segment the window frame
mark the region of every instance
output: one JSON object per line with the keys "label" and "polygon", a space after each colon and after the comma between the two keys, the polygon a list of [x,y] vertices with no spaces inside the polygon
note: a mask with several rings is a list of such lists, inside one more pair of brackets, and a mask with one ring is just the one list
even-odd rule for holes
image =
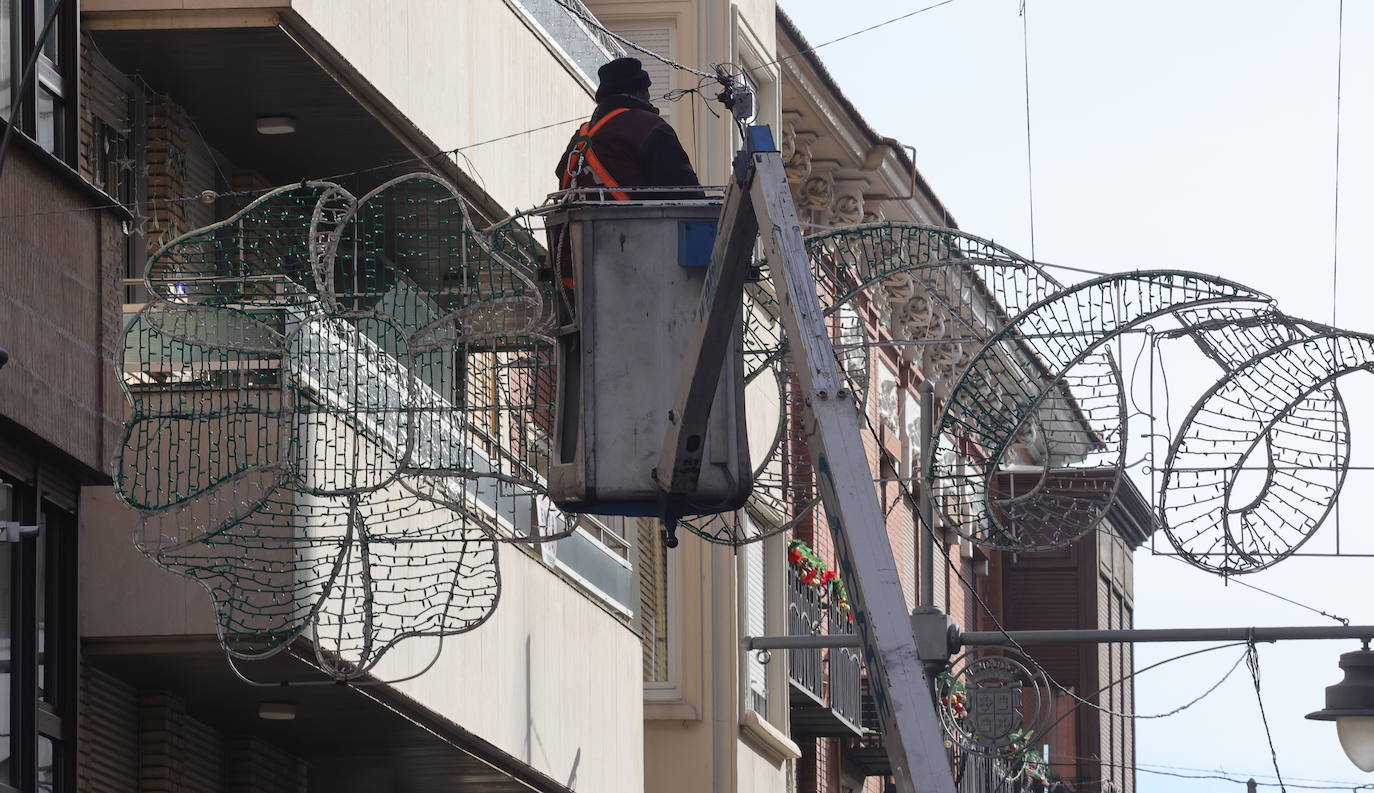
{"label": "window frame", "polygon": [[[737,553],[738,608],[739,680],[739,719],[742,725],[748,722],[750,712],[758,721],[766,722],[786,734],[789,728],[790,714],[786,653],[773,651],[769,661],[763,665],[767,713],[760,713],[751,707],[751,690],[748,669],[755,651],[748,650],[744,640],[748,633],[749,597],[745,554]],[[775,533],[755,543],[763,557],[764,587],[763,622],[766,635],[785,635],[787,631],[787,595],[785,583],[787,579],[786,550],[786,533]],[[757,520],[746,510],[740,510],[741,520],[752,524]]]}
{"label": "window frame", "polygon": [[[77,515],[43,496],[40,466],[35,466],[31,482],[4,472],[0,482],[10,485],[10,513],[0,518],[39,528],[37,535],[24,536],[16,542],[0,542],[0,553],[9,554],[11,572],[7,606],[10,610],[11,653],[9,682],[10,732],[8,777],[0,778],[0,793],[26,793],[43,789],[59,793],[76,790],[77,756],[78,647],[76,550]],[[45,739],[54,749],[50,779],[40,780],[39,747]],[[40,586],[43,600],[42,651],[38,649],[40,626],[38,610]],[[39,694],[40,664],[43,668],[44,694]],[[47,544],[40,556],[40,543]]]}
{"label": "window frame", "polygon": [[[42,29],[48,0],[12,0],[10,11],[10,93],[3,105],[9,108],[9,114],[0,113],[0,117],[17,121],[14,130],[58,160],[75,169],[79,156],[79,8],[75,0],[50,0],[61,6],[49,35],[49,42],[55,42],[57,59],[53,60],[40,51],[27,91],[19,95],[25,65],[40,47],[37,38]],[[52,97],[54,112],[60,112],[60,119],[54,124],[52,147],[43,144],[38,121],[39,99],[45,93]]]}

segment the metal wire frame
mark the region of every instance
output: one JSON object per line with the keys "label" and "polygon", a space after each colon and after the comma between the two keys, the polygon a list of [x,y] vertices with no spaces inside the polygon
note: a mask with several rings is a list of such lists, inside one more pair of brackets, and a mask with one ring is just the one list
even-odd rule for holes
{"label": "metal wire frame", "polygon": [[[1196,338],[1227,371],[1227,376],[1207,390],[1195,403],[1170,447],[1160,494],[1159,511],[1172,544],[1191,564],[1225,574],[1245,573],[1267,568],[1297,551],[1331,513],[1350,467],[1350,434],[1348,412],[1334,381],[1351,371],[1374,371],[1374,337],[1302,323],[1275,312],[1238,318],[1235,312],[1211,311],[1191,318]],[[1262,482],[1243,479],[1261,461]],[[1243,481],[1256,494],[1247,501],[1237,491]]]}
{"label": "metal wire frame", "polygon": [[340,680],[366,675],[389,648],[409,637],[449,635],[473,629],[489,618],[501,595],[496,543],[563,536],[575,529],[577,519],[554,510],[543,490],[555,388],[549,288],[531,279],[537,265],[530,237],[515,223],[476,233],[452,184],[421,173],[391,181],[359,198],[328,182],[308,182],[272,191],[227,220],[176,239],[150,260],[146,282],[153,299],[128,325],[121,381],[133,407],[113,466],[117,493],[140,513],[135,543],[158,564],[203,584],[214,599],[221,641],[232,657],[257,658],[280,652],[298,636],[310,636],[321,668]]}

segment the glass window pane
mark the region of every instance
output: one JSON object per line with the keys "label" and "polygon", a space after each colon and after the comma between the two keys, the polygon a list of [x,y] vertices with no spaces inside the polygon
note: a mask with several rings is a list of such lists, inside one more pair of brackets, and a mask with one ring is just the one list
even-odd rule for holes
{"label": "glass window pane", "polygon": [[[59,60],[59,53],[60,31],[62,24],[62,14],[59,13],[50,30],[43,47],[43,54],[56,64]],[[42,30],[43,24],[52,8],[60,2],[60,0],[33,0],[34,8],[34,35],[35,41]]]}
{"label": "glass window pane", "polygon": [[63,127],[63,106],[58,98],[45,88],[40,87],[38,91],[36,140],[46,150],[61,158],[63,154],[61,143],[61,131]]}
{"label": "glass window pane", "polygon": [[13,0],[0,0],[0,113],[8,119],[13,88],[12,79],[14,67],[12,62],[14,50],[13,46],[14,28],[12,22],[15,10]]}
{"label": "glass window pane", "polygon": [[55,780],[54,776],[55,762],[55,748],[53,740],[45,736],[40,735],[38,741],[37,790],[50,792],[55,790]]}

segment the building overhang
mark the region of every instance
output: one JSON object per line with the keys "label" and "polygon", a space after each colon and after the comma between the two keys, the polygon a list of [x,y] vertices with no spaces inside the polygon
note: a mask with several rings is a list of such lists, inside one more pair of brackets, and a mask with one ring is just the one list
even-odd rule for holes
{"label": "building overhang", "polygon": [[[102,55],[119,70],[146,83],[151,91],[167,96],[186,110],[201,135],[231,161],[256,171],[275,184],[288,184],[307,179],[330,179],[357,193],[406,173],[430,170],[454,181],[480,217],[492,221],[507,214],[430,139],[290,7],[207,12],[90,10],[103,6],[87,3],[82,25]],[[261,134],[258,119],[283,116],[291,118],[296,131],[286,134]]]}
{"label": "building overhang", "polygon": [[[475,793],[570,793],[570,789],[384,684],[369,681],[346,685],[333,683],[308,661],[309,648],[301,643],[266,660],[235,662],[240,674],[266,686],[249,685],[237,675],[214,637],[199,637],[83,639],[82,656],[90,665],[139,689],[166,692],[184,700],[187,714],[227,735],[254,736],[308,762],[311,788],[346,793],[401,790],[423,793],[459,790]],[[263,702],[293,704],[295,717],[288,720],[263,719],[258,712]]]}

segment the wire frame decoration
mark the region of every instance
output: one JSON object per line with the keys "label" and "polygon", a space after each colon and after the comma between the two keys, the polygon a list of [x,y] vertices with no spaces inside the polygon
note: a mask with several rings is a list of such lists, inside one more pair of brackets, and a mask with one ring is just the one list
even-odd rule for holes
{"label": "wire frame decoration", "polygon": [[1158,519],[1183,558],[1204,569],[1230,574],[1261,570],[1301,548],[1331,510],[1349,466],[1349,422],[1334,381],[1342,374],[1368,367],[1369,337],[1290,318],[1276,310],[1270,297],[1223,278],[1179,271],[1122,273],[1065,286],[1014,253],[960,231],[884,222],[842,229],[807,239],[824,305],[832,312],[861,298],[867,310],[888,319],[893,344],[906,345],[943,402],[931,454],[921,463],[923,486],[930,487],[944,524],[978,544],[1014,552],[1060,548],[1098,526],[1112,504],[1126,467],[1126,399],[1121,374],[1106,342],[1160,318],[1180,328],[1153,339],[1188,339],[1221,369],[1217,382],[1200,397],[1171,444],[1156,502]]}
{"label": "wire frame decoration", "polygon": [[939,715],[947,738],[965,752],[977,755],[1013,758],[1024,754],[1030,741],[1044,735],[1055,719],[1054,693],[1048,678],[1038,663],[1011,646],[971,650],[952,660],[935,684]]}
{"label": "wire frame decoration", "polygon": [[[978,339],[987,337],[1005,311],[992,295],[1005,296],[1013,307],[1053,293],[1060,285],[1034,264],[993,243],[956,230],[883,222],[808,237],[807,248],[839,368],[862,411],[872,406],[873,348],[882,343],[910,344],[907,354],[921,358],[929,371],[944,371],[946,395],[953,378],[969,364]],[[748,288],[743,321],[751,457],[755,462],[755,488],[747,511],[758,519],[717,519],[687,523],[710,541],[737,544],[752,542],[820,517],[824,509],[819,503],[804,432],[804,396],[798,390],[774,295],[765,280]],[[891,330],[892,339],[874,338],[873,317]],[[879,404],[876,411],[888,417],[892,405]],[[881,401],[897,397],[884,391],[875,398]],[[912,438],[917,433],[914,425],[904,428]]]}
{"label": "wire frame decoration", "polygon": [[1230,308],[1212,308],[1181,313],[1182,329],[1175,335],[1186,335],[1220,366],[1225,374],[1196,401],[1170,447],[1159,496],[1159,512],[1171,542],[1189,563],[1226,575],[1262,570],[1296,552],[1313,534],[1333,508],[1350,464],[1348,413],[1334,381],[1352,371],[1374,371],[1374,338],[1293,319],[1276,312],[1256,312]]}
{"label": "wire frame decoration", "polygon": [[135,542],[154,562],[203,584],[214,600],[221,641],[233,658],[268,657],[304,635],[310,639],[322,668],[341,680],[367,674],[389,647],[410,636],[442,636],[474,629],[490,616],[501,594],[496,541],[549,538],[572,531],[574,522],[551,507],[538,483],[546,465],[554,388],[553,349],[547,334],[548,294],[535,280],[534,249],[513,225],[485,235],[475,231],[453,186],[428,174],[391,180],[362,198],[328,182],[309,182],[272,191],[227,220],[176,239],[150,261],[146,281],[152,299],[128,324],[121,376],[132,408],[113,467],[117,492],[139,515]]}

